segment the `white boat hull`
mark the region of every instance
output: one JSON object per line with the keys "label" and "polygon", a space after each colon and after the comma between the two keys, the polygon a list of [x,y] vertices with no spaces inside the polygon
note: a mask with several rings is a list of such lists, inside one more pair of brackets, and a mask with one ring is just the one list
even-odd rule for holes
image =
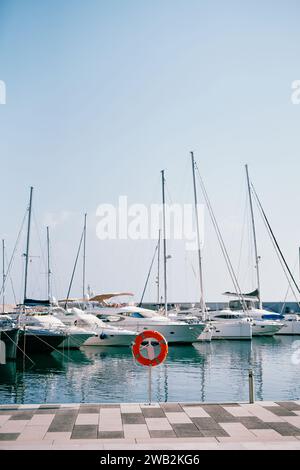
{"label": "white boat hull", "polygon": [[281,329],[275,334],[277,335],[300,335],[300,321],[289,321],[283,320],[280,322],[284,324],[283,325]]}
{"label": "white boat hull", "polygon": [[156,321],[147,322],[147,320],[143,320],[142,322],[126,322],[126,319],[121,325],[131,330],[135,330],[138,334],[139,333],[146,330],[153,330],[161,333],[169,344],[190,344],[197,341],[199,336],[203,331],[205,327],[205,324],[193,324],[189,325],[179,322],[175,324],[170,323],[154,322]]}
{"label": "white boat hull", "polygon": [[259,321],[253,321],[252,326],[252,336],[273,336],[279,332],[282,327],[282,324],[279,324],[275,322],[271,322],[267,323],[268,322],[263,322],[263,324],[260,324]]}
{"label": "white boat hull", "polygon": [[228,322],[230,321],[220,322],[215,321],[212,323],[214,328],[213,331],[212,340],[252,340],[252,327],[250,322]]}
{"label": "white boat hull", "polygon": [[66,339],[57,347],[60,349],[77,349],[81,347],[89,338],[94,337],[89,333],[70,333]]}
{"label": "white boat hull", "polygon": [[115,331],[111,329],[107,330],[104,330],[96,335],[89,338],[85,341],[83,346],[131,346],[135,339],[136,335],[130,332],[123,331],[119,330]]}

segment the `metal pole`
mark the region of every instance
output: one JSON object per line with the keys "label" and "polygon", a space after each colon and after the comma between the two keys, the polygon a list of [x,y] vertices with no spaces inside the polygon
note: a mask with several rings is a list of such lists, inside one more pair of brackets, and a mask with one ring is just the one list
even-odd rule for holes
{"label": "metal pole", "polygon": [[158,245],[158,250],[157,267],[157,302],[159,308],[160,300],[160,253],[161,235],[161,231],[159,228]]}
{"label": "metal pole", "polygon": [[83,300],[85,297],[85,287],[86,269],[86,229],[87,217],[87,213],[85,213],[84,216],[84,230],[83,249]]}
{"label": "metal pole", "polygon": [[5,297],[5,258],[5,241],[3,238],[2,243],[2,312],[4,315]]}
{"label": "metal pole", "polygon": [[27,290],[28,270],[29,256],[30,238],[31,218],[32,209],[32,205],[33,187],[30,187],[30,196],[28,212],[28,217],[27,238],[26,246],[25,261],[25,271],[24,292],[24,305],[27,297]]}
{"label": "metal pole", "polygon": [[161,171],[162,179],[162,191],[163,213],[163,247],[164,269],[164,296],[165,312],[166,317],[168,313],[167,296],[167,256],[166,235],[166,219],[165,192],[165,174],[164,170]]}
{"label": "metal pole", "polygon": [[204,320],[205,315],[206,307],[205,309],[204,295],[203,276],[202,261],[202,257],[200,241],[199,218],[198,211],[198,207],[197,192],[195,176],[195,164],[194,155],[192,151],[191,153],[192,169],[193,178],[194,200],[195,209],[196,225],[197,234],[198,254],[199,275],[200,283],[200,302],[201,312]]}
{"label": "metal pole", "polygon": [[50,302],[51,291],[51,287],[50,278],[51,274],[50,265],[50,241],[49,232],[49,228],[47,225],[46,229],[47,233],[47,291],[48,299]]}
{"label": "metal pole", "polygon": [[259,308],[262,309],[261,291],[260,288],[260,277],[259,264],[260,258],[258,254],[258,250],[256,232],[254,213],[253,205],[251,188],[249,174],[248,167],[247,163],[245,166],[246,172],[247,184],[248,188],[249,200],[251,216],[252,226],[255,255],[256,268],[257,280],[258,295],[259,303]]}
{"label": "metal pole", "polygon": [[149,405],[151,405],[152,401],[152,365],[148,366],[149,371],[148,378],[148,391]]}
{"label": "metal pole", "polygon": [[252,369],[249,369],[249,403],[252,404],[253,404],[255,400],[254,389],[254,378]]}

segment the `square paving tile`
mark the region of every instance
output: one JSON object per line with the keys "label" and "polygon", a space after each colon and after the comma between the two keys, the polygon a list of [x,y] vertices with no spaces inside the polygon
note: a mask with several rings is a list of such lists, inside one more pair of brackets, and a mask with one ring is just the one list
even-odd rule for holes
{"label": "square paving tile", "polygon": [[88,414],[83,413],[79,413],[76,420],[75,424],[78,425],[98,425],[99,421],[99,414],[93,413],[86,413]]}
{"label": "square paving tile", "polygon": [[18,438],[20,434],[18,433],[0,433],[0,441],[14,441]]}
{"label": "square paving tile", "polygon": [[176,435],[174,431],[172,430],[151,430],[149,431],[151,438],[159,438],[163,439],[170,438],[176,438]]}
{"label": "square paving tile", "polygon": [[203,405],[202,407],[208,414],[211,417],[216,421],[219,422],[233,422],[238,420],[232,415],[232,414],[225,410],[222,406],[218,405]]}
{"label": "square paving tile", "polygon": [[75,425],[72,432],[71,436],[71,440],[74,439],[97,439],[98,430],[98,426],[96,425]]}
{"label": "square paving tile", "polygon": [[149,430],[172,430],[172,428],[167,418],[146,418],[146,423]]}
{"label": "square paving tile", "polygon": [[181,406],[177,403],[161,403],[161,407],[164,411],[166,413],[183,412],[183,410]]}
{"label": "square paving tile", "polygon": [[119,439],[124,439],[124,432],[122,431],[98,431],[98,438],[101,439],[114,439],[112,440]]}
{"label": "square paving tile", "polygon": [[10,421],[17,420],[30,420],[34,415],[34,411],[19,411],[17,412],[11,416]]}
{"label": "square paving tile", "polygon": [[269,423],[267,423],[254,416],[250,416],[252,417],[243,417],[239,418],[239,422],[240,422],[248,429],[269,429]]}
{"label": "square paving tile", "polygon": [[100,405],[81,405],[79,408],[79,414],[99,414],[100,410]]}
{"label": "square paving tile", "polygon": [[123,429],[124,427],[124,434],[125,438],[150,438],[149,430],[148,429],[146,424],[124,424]]}
{"label": "square paving tile", "polygon": [[53,420],[55,416],[54,414],[41,414],[37,415],[33,415],[33,416],[28,424],[29,426],[38,425],[46,425],[50,426],[50,425]]}
{"label": "square paving tile", "polygon": [[191,418],[201,417],[205,417],[210,418],[210,416],[202,407],[198,406],[191,406],[187,407],[183,407],[184,412]]}
{"label": "square paving tile", "polygon": [[53,419],[51,424],[48,430],[50,432],[68,432],[72,431],[76,421],[77,416],[78,412],[61,412],[57,413]]}
{"label": "square paving tile", "polygon": [[40,425],[37,425],[33,426],[26,426],[25,428],[20,434],[17,440],[20,441],[27,441],[31,442],[36,441],[41,441],[44,437],[47,431],[48,427],[48,425],[44,426]]}
{"label": "square paving tile", "polygon": [[123,424],[146,424],[145,418],[142,413],[122,413],[121,415]]}
{"label": "square paving tile", "polygon": [[271,429],[275,430],[277,432],[283,436],[293,436],[295,435],[300,436],[300,429],[287,422],[282,422],[284,423],[268,423]]}
{"label": "square paving tile", "polygon": [[286,402],[282,401],[284,402],[277,402],[278,405],[285,408],[290,411],[300,411],[300,404],[297,403],[293,401]]}
{"label": "square paving tile", "polygon": [[214,420],[211,418],[192,418],[192,421],[202,433],[203,430],[223,430],[219,424]]}
{"label": "square paving tile", "polygon": [[121,413],[137,413],[141,414],[142,412],[140,405],[136,404],[121,404],[120,409],[121,407]]}
{"label": "square paving tile", "polygon": [[253,416],[248,410],[240,406],[236,407],[232,407],[234,406],[230,407],[223,407],[223,409],[233,416],[236,417],[249,417]]}
{"label": "square paving tile", "polygon": [[164,418],[165,416],[163,409],[159,408],[154,408],[148,407],[150,408],[142,408],[142,412],[145,418]]}
{"label": "square paving tile", "polygon": [[0,431],[2,433],[19,433],[23,431],[25,427],[30,421],[28,420],[12,420],[14,421],[9,420],[1,426]]}
{"label": "square paving tile", "polygon": [[179,437],[201,437],[202,435],[198,428],[197,428],[195,424],[173,424],[172,426],[178,438]]}
{"label": "square paving tile", "polygon": [[277,416],[296,416],[296,414],[292,411],[291,411],[286,408],[285,408],[278,405],[275,407],[273,406],[269,407],[270,406],[263,407]]}
{"label": "square paving tile", "polygon": [[189,417],[185,412],[170,412],[166,411],[166,416],[169,422],[172,423],[178,423],[176,424],[185,423],[192,423],[192,421]]}

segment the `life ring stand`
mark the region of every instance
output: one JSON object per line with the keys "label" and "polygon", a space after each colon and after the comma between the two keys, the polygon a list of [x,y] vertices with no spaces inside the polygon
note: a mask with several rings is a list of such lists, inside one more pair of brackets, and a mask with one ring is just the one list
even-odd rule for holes
{"label": "life ring stand", "polygon": [[[162,334],[156,331],[152,330],[147,330],[137,335],[132,347],[132,351],[135,358],[141,365],[146,366],[150,366],[154,367],[162,363],[166,359],[168,352],[168,344],[166,340]],[[154,359],[150,359],[143,356],[140,349],[143,341],[150,338],[154,339],[158,342],[160,347],[160,351],[158,355]]]}

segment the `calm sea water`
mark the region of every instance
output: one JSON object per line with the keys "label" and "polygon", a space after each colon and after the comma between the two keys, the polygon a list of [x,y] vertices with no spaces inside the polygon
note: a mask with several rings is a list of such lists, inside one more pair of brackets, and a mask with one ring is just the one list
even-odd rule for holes
{"label": "calm sea water", "polygon": [[[261,400],[287,400],[300,398],[300,367],[292,359],[298,337],[281,337],[277,338],[255,338],[251,341],[217,341],[197,344],[193,346],[173,346],[169,348],[169,354],[165,363],[153,370],[153,401],[202,401],[211,402],[244,401],[248,400],[248,368],[252,366],[255,377],[256,399]],[[0,403],[32,403],[118,402],[142,402],[147,400],[148,373],[146,369],[136,364],[129,348],[93,348],[70,352],[66,355],[56,353],[49,356],[43,355],[33,357],[35,364],[26,363],[24,368],[23,360],[0,367]]]}

